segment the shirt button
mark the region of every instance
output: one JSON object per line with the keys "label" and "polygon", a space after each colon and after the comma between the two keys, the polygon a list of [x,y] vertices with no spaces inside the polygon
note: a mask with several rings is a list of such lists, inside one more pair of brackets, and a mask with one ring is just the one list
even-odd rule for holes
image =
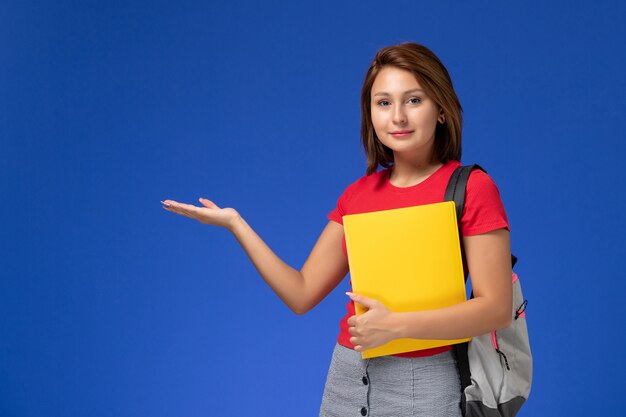
{"label": "shirt button", "polygon": [[362,381],[364,385],[368,385],[368,380],[366,376],[363,376]]}
{"label": "shirt button", "polygon": [[360,411],[362,416],[366,416],[367,414],[367,409],[364,407],[362,407]]}

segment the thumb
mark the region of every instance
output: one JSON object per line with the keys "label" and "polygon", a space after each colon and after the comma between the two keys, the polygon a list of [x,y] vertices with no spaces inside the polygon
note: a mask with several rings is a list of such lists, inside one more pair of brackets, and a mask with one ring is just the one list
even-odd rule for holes
{"label": "thumb", "polygon": [[216,204],[209,200],[204,198],[199,198],[199,201],[204,207],[214,209],[219,209],[219,208]]}
{"label": "thumb", "polygon": [[375,300],[361,295],[355,294],[351,292],[346,292],[346,296],[347,294],[353,301],[358,303],[369,309],[373,308],[377,303],[377,301]]}

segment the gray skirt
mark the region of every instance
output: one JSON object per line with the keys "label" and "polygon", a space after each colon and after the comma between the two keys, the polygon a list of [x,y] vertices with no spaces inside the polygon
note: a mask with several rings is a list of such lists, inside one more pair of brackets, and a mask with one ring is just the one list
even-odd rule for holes
{"label": "gray skirt", "polygon": [[363,360],[360,353],[337,344],[333,353],[325,387],[319,417],[348,417],[352,416],[391,417],[461,417],[460,401],[461,395],[460,381],[455,359],[451,351],[427,357],[409,358],[386,356]]}

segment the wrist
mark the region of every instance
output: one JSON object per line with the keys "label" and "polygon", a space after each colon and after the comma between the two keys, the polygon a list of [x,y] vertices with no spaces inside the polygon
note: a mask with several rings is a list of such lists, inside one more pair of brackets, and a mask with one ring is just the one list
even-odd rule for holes
{"label": "wrist", "polygon": [[226,227],[229,231],[235,235],[237,234],[237,232],[247,225],[245,221],[242,217],[237,211],[236,213],[229,221],[226,226]]}
{"label": "wrist", "polygon": [[392,331],[394,339],[403,338],[410,338],[407,321],[407,313],[397,312],[393,312],[390,318],[390,328]]}

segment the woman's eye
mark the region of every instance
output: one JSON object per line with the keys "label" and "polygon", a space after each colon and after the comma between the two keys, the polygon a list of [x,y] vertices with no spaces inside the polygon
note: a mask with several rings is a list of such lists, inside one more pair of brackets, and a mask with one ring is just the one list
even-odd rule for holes
{"label": "woman's eye", "polygon": [[378,106],[384,107],[390,105],[390,102],[386,100],[381,100],[377,102]]}
{"label": "woman's eye", "polygon": [[409,103],[414,104],[418,104],[422,102],[421,98],[417,97],[412,97],[414,98],[409,99]]}

